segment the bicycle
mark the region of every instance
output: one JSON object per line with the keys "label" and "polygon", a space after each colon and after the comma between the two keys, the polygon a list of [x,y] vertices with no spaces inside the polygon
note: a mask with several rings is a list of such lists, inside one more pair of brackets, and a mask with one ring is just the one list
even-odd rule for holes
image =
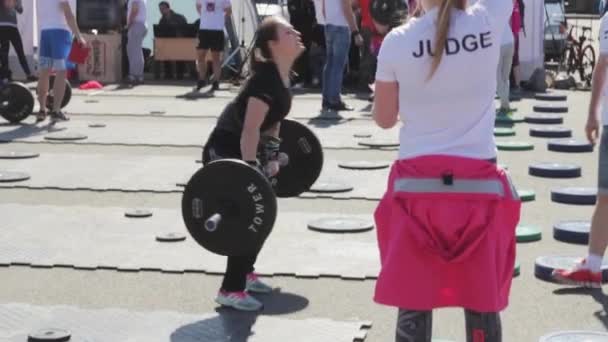
{"label": "bicycle", "polygon": [[[566,40],[566,46],[561,54],[560,67],[561,71],[565,71],[568,75],[578,73],[582,82],[584,82],[587,86],[591,86],[592,76],[594,68],[596,64],[596,55],[594,47],[589,43],[593,41],[591,37],[587,37],[585,33],[590,32],[589,36],[591,36],[592,27],[580,26],[583,32],[581,36],[576,39],[573,33],[575,28],[580,27],[576,25],[572,25],[568,33]],[[565,27],[563,25],[561,30],[565,31]]]}

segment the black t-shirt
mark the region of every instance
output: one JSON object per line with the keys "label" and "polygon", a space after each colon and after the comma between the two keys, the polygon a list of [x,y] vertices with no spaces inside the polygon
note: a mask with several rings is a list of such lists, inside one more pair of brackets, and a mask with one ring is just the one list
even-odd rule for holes
{"label": "black t-shirt", "polygon": [[254,97],[266,103],[269,108],[260,130],[262,132],[266,131],[286,117],[290,111],[292,99],[292,95],[289,89],[284,85],[276,65],[271,62],[266,63],[259,63],[256,67],[253,74],[242,87],[236,98],[227,105],[219,118],[215,129],[210,139],[209,143],[216,145],[216,144],[232,146],[233,149],[238,147],[240,154],[240,138],[242,130],[248,102],[250,97]]}

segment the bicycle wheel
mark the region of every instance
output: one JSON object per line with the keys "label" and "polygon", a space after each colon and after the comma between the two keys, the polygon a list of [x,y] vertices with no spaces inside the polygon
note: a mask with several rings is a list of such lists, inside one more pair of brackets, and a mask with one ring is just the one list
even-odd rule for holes
{"label": "bicycle wheel", "polygon": [[596,57],[595,52],[592,46],[588,45],[582,50],[580,63],[579,68],[579,72],[582,80],[587,86],[591,86],[592,80],[592,76],[596,63]]}
{"label": "bicycle wheel", "polygon": [[571,46],[570,46],[565,48],[561,56],[559,71],[564,72],[569,75],[575,72],[576,70],[576,54],[573,47]]}

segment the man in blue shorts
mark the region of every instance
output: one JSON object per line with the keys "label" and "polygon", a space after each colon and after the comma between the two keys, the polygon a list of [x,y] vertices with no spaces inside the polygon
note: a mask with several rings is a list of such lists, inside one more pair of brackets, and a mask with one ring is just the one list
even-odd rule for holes
{"label": "man in blue shorts", "polygon": [[67,60],[72,46],[73,34],[81,45],[86,45],[85,41],[82,37],[70,4],[69,0],[45,0],[36,2],[40,31],[39,58],[39,66],[40,72],[38,84],[38,99],[40,107],[36,122],[44,121],[47,115],[47,95],[49,88],[49,79],[51,72],[55,71],[54,94],[53,107],[50,114],[52,123],[69,120],[61,110],[61,105],[65,92]]}

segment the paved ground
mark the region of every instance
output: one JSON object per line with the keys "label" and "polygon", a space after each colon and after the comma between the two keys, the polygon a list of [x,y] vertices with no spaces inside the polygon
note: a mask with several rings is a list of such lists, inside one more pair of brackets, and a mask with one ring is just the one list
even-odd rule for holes
{"label": "paved ground", "polygon": [[[350,341],[365,336],[365,341],[392,341],[396,310],[374,304],[372,299],[378,262],[373,232],[340,236],[310,232],[305,224],[313,218],[329,215],[353,215],[370,218],[384,187],[386,171],[345,171],[334,166],[337,161],[375,160],[386,161],[395,159],[396,149],[376,150],[362,148],[351,134],[366,131],[386,139],[396,139],[397,130],[382,132],[374,127],[368,115],[369,103],[349,95],[348,99],[358,110],[338,117],[319,114],[319,94],[297,94],[292,115],[316,131],[325,147],[326,165],[322,178],[339,178],[352,184],[356,189],[344,198],[320,198],[305,194],[298,198],[279,200],[280,212],[276,230],[259,260],[266,280],[277,288],[274,294],[261,297],[267,308],[259,315],[241,315],[217,309],[213,299],[221,279],[222,260],[200,249],[191,241],[169,246],[154,244],[154,235],[164,230],[186,233],[179,215],[181,197],[179,185],[199,166],[200,148],[222,106],[234,96],[234,89],[221,90],[215,98],[186,98],[188,87],[176,86],[143,86],[130,90],[111,87],[90,93],[77,91],[69,110],[74,120],[57,126],[59,133],[85,133],[87,139],[61,144],[43,138],[50,133],[46,126],[33,126],[33,119],[18,127],[0,123],[0,140],[11,142],[0,145],[0,151],[32,151],[40,154],[40,158],[24,160],[0,160],[0,170],[26,171],[33,177],[25,182],[0,184],[0,224],[0,272],[0,314],[13,310],[13,317],[33,309],[38,315],[40,324],[61,324],[47,320],[57,305],[69,306],[61,314],[103,318],[107,308],[129,310],[132,314],[122,312],[134,337],[144,340],[146,325],[138,325],[140,317],[166,317],[157,312],[172,311],[176,332],[184,323],[217,319],[224,323],[234,319],[249,327],[255,322],[250,340]],[[542,228],[543,241],[517,245],[522,274],[514,280],[510,306],[504,313],[505,341],[536,341],[543,335],[552,331],[579,329],[602,331],[608,330],[607,300],[603,293],[569,289],[534,278],[534,259],[547,254],[583,255],[585,247],[554,241],[551,226],[559,220],[589,218],[593,207],[564,205],[550,202],[550,189],[561,185],[596,186],[597,153],[571,154],[548,152],[545,139],[529,137],[529,123],[516,124],[517,137],[497,139],[533,142],[533,152],[499,152],[499,162],[509,168],[519,189],[534,189],[537,201],[524,204],[521,222]],[[574,162],[584,168],[581,179],[555,180],[528,176],[528,164],[538,161]],[[455,341],[464,341],[463,315],[459,309],[437,310],[434,335]],[[575,137],[582,138],[589,92],[568,92],[569,109],[563,125],[573,129]],[[127,221],[122,212],[135,207],[149,209],[156,214],[148,221]],[[0,341],[15,341],[16,320],[3,326],[0,317]],[[225,331],[212,336],[201,333],[199,341],[247,340],[248,333],[228,340]],[[530,114],[537,101],[528,98],[514,104],[522,115]],[[127,339],[107,332],[114,323],[109,322],[98,332],[106,342]],[[105,123],[106,128],[89,128],[90,123]],[[76,329],[66,317],[66,329]],[[173,334],[164,341],[181,341]],[[144,265],[148,271],[134,271]],[[370,320],[373,328],[365,328]]]}

